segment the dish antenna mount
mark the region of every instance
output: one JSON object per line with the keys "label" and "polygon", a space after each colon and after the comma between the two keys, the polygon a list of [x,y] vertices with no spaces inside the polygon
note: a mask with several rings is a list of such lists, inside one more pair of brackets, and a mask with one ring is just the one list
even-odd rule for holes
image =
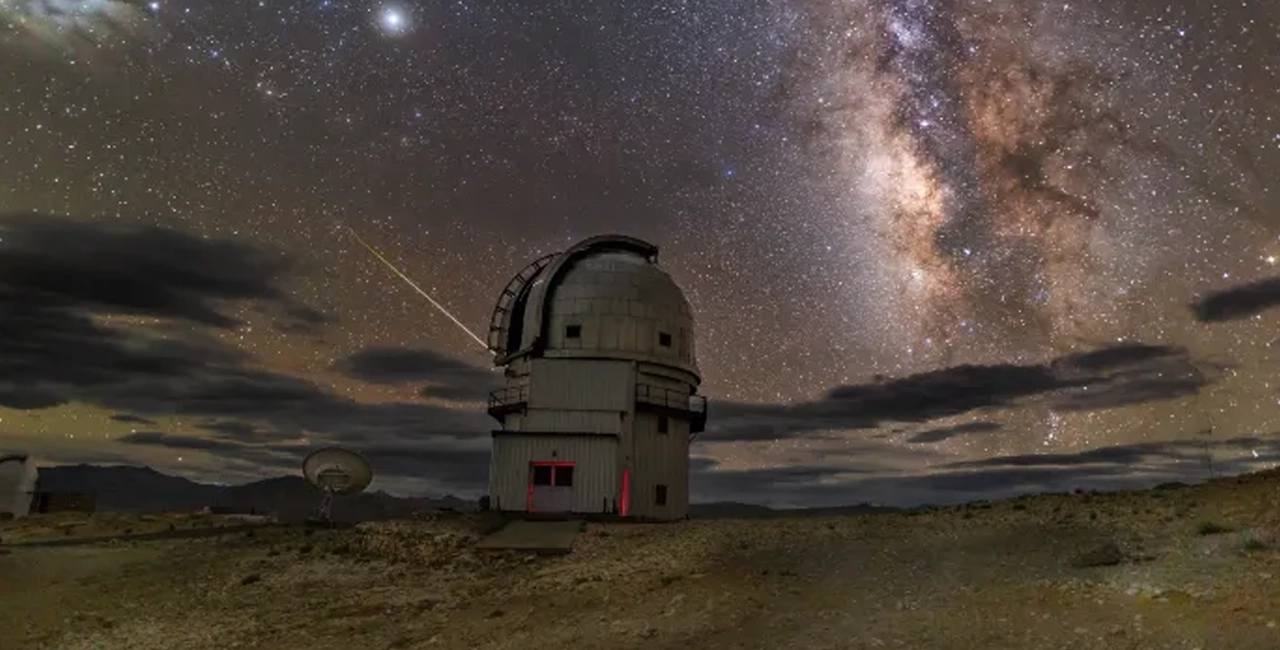
{"label": "dish antenna mount", "polygon": [[324,494],[316,513],[318,519],[324,522],[331,522],[331,509],[334,496],[355,494],[364,490],[370,483],[373,477],[373,472],[368,462],[360,455],[352,451],[335,447],[331,447],[318,450],[308,455],[302,465],[304,477]]}

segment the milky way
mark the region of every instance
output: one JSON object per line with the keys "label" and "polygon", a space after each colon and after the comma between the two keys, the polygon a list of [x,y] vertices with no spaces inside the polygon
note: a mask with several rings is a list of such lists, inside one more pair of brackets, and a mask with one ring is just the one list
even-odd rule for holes
{"label": "milky way", "polygon": [[148,10],[154,13],[160,5],[154,2],[148,7],[138,3],[115,0],[0,0],[0,17],[14,29],[7,39],[30,55],[33,51],[17,37],[33,39],[63,54],[84,55],[98,47],[126,42],[148,33]]}
{"label": "milky way", "polygon": [[[818,67],[820,137],[838,141],[853,203],[864,220],[856,235],[876,232],[881,240],[858,245],[882,258],[899,316],[913,320],[915,347],[935,349],[930,362],[952,359],[965,348],[1007,355],[1013,350],[1060,350],[1128,334],[1139,322],[1152,320],[1149,300],[1129,311],[1131,297],[1156,280],[1208,212],[1196,213],[1197,206],[1216,203],[1187,174],[1186,167],[1199,165],[1194,151],[1172,146],[1149,131],[1153,119],[1166,119],[1161,131],[1204,129],[1174,114],[1171,96],[1151,96],[1133,77],[1164,66],[1157,83],[1174,85],[1183,80],[1167,76],[1183,56],[1177,43],[1191,28],[1175,15],[1158,17],[1159,29],[1173,43],[1163,59],[1130,42],[1090,43],[1089,26],[1116,22],[1105,10],[1076,5],[1036,6],[1012,2],[970,3],[907,1],[856,4],[823,14],[823,22],[847,25]],[[1182,222],[1183,232],[1161,232],[1158,223],[1169,218]],[[1162,193],[1173,188],[1187,203],[1179,206]]]}
{"label": "milky way", "polygon": [[[236,326],[206,333],[262,371],[310,381],[343,403],[406,405],[422,399],[421,384],[367,381],[339,371],[350,355],[399,345],[475,366],[488,362],[469,338],[388,274],[345,234],[350,224],[471,328],[482,328],[501,286],[525,262],[590,235],[617,230],[652,240],[696,309],[701,365],[713,404],[768,419],[771,405],[824,405],[821,396],[971,363],[1030,368],[1108,345],[1143,343],[1185,350],[1170,375],[1211,378],[1178,385],[1174,396],[1102,408],[1063,408],[1058,397],[874,429],[706,442],[695,453],[739,469],[872,459],[877,471],[918,471],[950,460],[1181,439],[1211,427],[1222,435],[1257,435],[1280,428],[1272,313],[1207,326],[1187,306],[1209,291],[1275,276],[1280,248],[1280,66],[1276,4],[1252,0],[1232,3],[862,0],[802,3],[522,3],[162,0],[157,2],[0,0],[0,213],[61,214],[105,226],[149,225],[270,250],[290,261],[276,292],[324,314],[281,326],[264,306],[236,300],[217,305]],[[0,409],[0,430],[70,459],[87,436],[96,450],[172,467],[175,455],[161,444],[123,446],[112,441],[138,431],[99,404],[74,400],[43,409]],[[236,428],[183,415],[148,414],[161,433],[203,439]],[[207,454],[192,469],[216,474],[217,457]],[[450,404],[459,413],[479,414],[478,404]],[[152,326],[130,311],[129,325]]]}

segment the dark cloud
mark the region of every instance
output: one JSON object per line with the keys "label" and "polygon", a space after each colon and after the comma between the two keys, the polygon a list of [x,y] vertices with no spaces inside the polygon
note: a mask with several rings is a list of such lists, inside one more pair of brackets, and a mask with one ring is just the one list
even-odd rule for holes
{"label": "dark cloud", "polygon": [[[233,461],[272,467],[296,466],[299,440],[377,449],[393,447],[412,459],[406,450],[470,448],[458,440],[479,440],[489,429],[482,413],[411,403],[361,403],[332,393],[302,378],[254,368],[246,355],[209,335],[206,329],[233,326],[237,321],[223,313],[250,299],[263,311],[278,310],[286,319],[314,326],[327,321],[325,315],[286,299],[278,284],[288,264],[281,258],[238,243],[205,239],[158,228],[92,224],[51,217],[23,215],[0,218],[0,406],[32,410],[77,401],[117,411],[116,421],[148,424],[161,417],[195,418],[202,436],[141,432],[122,437],[120,443],[208,451]],[[431,367],[438,372],[417,379],[439,383],[443,395],[476,397],[484,371],[439,356]],[[425,471],[445,472],[456,458],[434,465],[393,465],[416,476]],[[158,318],[159,325],[115,318],[120,315]],[[416,354],[415,361],[426,364],[427,355]]]}
{"label": "dark cloud", "polygon": [[153,425],[156,423],[150,419],[131,414],[123,413],[125,414],[115,414],[110,417],[111,420],[126,423],[132,423],[148,425]]}
{"label": "dark cloud", "polygon": [[1222,370],[1218,364],[1192,361],[1185,349],[1169,346],[1155,346],[1140,344],[1122,344],[1088,352],[1064,356],[1052,364],[1056,371],[1069,377],[1083,372],[1098,380],[1058,394],[1051,403],[1054,409],[1062,411],[1087,411],[1108,409],[1170,399],[1196,394],[1211,381],[1210,373]]}
{"label": "dark cloud", "polygon": [[[66,400],[62,393],[52,388],[38,385],[30,386],[25,386],[0,383],[0,407],[4,407],[22,410],[32,410],[49,408],[63,404]],[[0,361],[0,368],[5,365]],[[0,344],[2,350],[4,344]]]}
{"label": "dark cloud", "polygon": [[1161,346],[1136,343],[1128,343],[1109,346],[1086,352],[1067,355],[1053,362],[1053,366],[1064,369],[1074,368],[1091,371],[1101,371],[1137,365],[1147,362],[1155,362],[1179,356],[1180,349],[1169,346]]}
{"label": "dark cloud", "polygon": [[387,347],[372,347],[360,351],[338,362],[335,369],[351,377],[378,384],[427,383],[420,393],[425,397],[435,397],[453,400],[481,400],[498,385],[500,374],[426,349]]}
{"label": "dark cloud", "polygon": [[871,383],[834,388],[821,400],[790,405],[713,403],[709,431],[699,436],[702,441],[765,440],[824,430],[870,429],[891,422],[923,422],[989,408],[1007,408],[1033,398],[1045,399],[1052,408],[1068,410],[1095,410],[1142,403],[1193,394],[1210,380],[1183,348],[1129,343],[1064,356],[1042,365],[1003,364],[984,366],[964,365]]}
{"label": "dark cloud", "polygon": [[1079,486],[1100,487],[1126,474],[1117,468],[995,468],[973,471],[960,471],[899,475],[865,475],[834,466],[810,466],[799,468],[786,467],[746,470],[706,470],[692,474],[690,485],[696,501],[712,501],[730,498],[736,501],[765,504],[776,507],[834,507],[868,503],[899,507],[953,503],[1011,496],[1018,494],[1051,491],[1067,491]]}
{"label": "dark cloud", "polygon": [[310,448],[303,443],[270,443],[266,444],[254,443],[246,444],[228,439],[195,435],[184,435],[153,431],[147,431],[128,434],[117,439],[119,444],[128,446],[158,448],[180,452],[201,452],[211,454],[217,457],[215,480],[225,480],[225,475],[233,472],[249,478],[261,478],[284,473],[296,473]]}
{"label": "dark cloud", "polygon": [[283,257],[234,241],[204,239],[190,234],[164,228],[81,221],[40,214],[0,214],[0,299],[7,305],[38,305],[45,308],[86,308],[96,311],[179,319],[220,327],[234,326],[238,322],[221,311],[219,301],[261,299],[286,302],[276,281],[288,265]]}
{"label": "dark cloud", "polygon": [[118,381],[122,376],[159,378],[176,376],[209,364],[237,362],[243,355],[226,347],[192,337],[176,338],[172,332],[139,328],[127,331],[108,327],[94,322],[88,315],[58,308],[12,300],[0,285],[0,393],[42,391],[48,394],[66,391],[66,387],[89,387]]}
{"label": "dark cloud", "polygon": [[303,323],[311,325],[320,325],[335,322],[335,319],[330,315],[321,312],[305,305],[291,305],[286,310],[285,314],[291,319]]}
{"label": "dark cloud", "polygon": [[414,441],[426,445],[434,441],[479,437],[488,431],[486,418],[479,412],[412,403],[362,403],[335,395],[301,378],[235,366],[207,367],[164,381],[141,378],[123,378],[123,382],[77,392],[76,399],[148,415],[178,415],[208,418],[209,422],[199,425],[221,438],[244,441],[266,441],[307,437],[318,437],[354,445],[392,441]]}
{"label": "dark cloud", "polygon": [[[0,397],[6,405],[23,408],[67,402],[78,391],[134,379],[174,379],[206,367],[240,364],[246,357],[191,326],[229,327],[237,322],[220,310],[228,300],[268,301],[287,310],[298,306],[283,298],[276,281],[287,265],[280,257],[234,242],[211,240],[159,228],[90,223],[43,215],[12,215],[0,217]],[[114,326],[102,318],[121,315],[157,318],[161,324]]]}
{"label": "dark cloud", "polygon": [[274,328],[284,333],[295,334],[318,334],[323,326],[334,323],[337,319],[331,315],[319,311],[305,305],[293,304],[286,307],[281,318],[274,323]]}
{"label": "dark cloud", "polygon": [[952,468],[1014,467],[1040,467],[1103,464],[1114,464],[1130,466],[1149,464],[1174,464],[1188,461],[1202,463],[1207,448],[1219,453],[1228,452],[1238,454],[1246,453],[1255,458],[1262,458],[1261,453],[1254,457],[1252,451],[1263,449],[1268,455],[1265,460],[1274,460],[1280,457],[1280,441],[1253,437],[1217,441],[1207,440],[1165,441],[1096,448],[1071,454],[1055,453],[1004,456],[978,460],[950,463],[945,467]]}
{"label": "dark cloud", "polygon": [[1091,411],[1108,409],[1170,399],[1196,394],[1210,382],[1204,371],[1199,368],[1175,364],[1179,366],[1170,368],[1170,374],[1162,374],[1152,369],[1148,369],[1137,375],[1119,375],[1099,390],[1085,388],[1068,392],[1053,403],[1053,409],[1061,411]]}
{"label": "dark cloud", "polygon": [[227,437],[244,439],[253,437],[258,433],[259,429],[250,423],[238,421],[214,421],[201,423],[199,428]]}
{"label": "dark cloud", "polygon": [[958,436],[979,433],[988,433],[999,431],[1002,427],[997,423],[984,421],[968,423],[949,427],[936,428],[918,432],[910,438],[907,442],[920,444],[940,442]]}
{"label": "dark cloud", "polygon": [[1192,304],[1191,308],[1197,319],[1202,322],[1219,322],[1246,318],[1280,305],[1280,277],[1261,280],[1211,293]]}
{"label": "dark cloud", "polygon": [[715,459],[710,457],[700,456],[690,456],[689,463],[690,472],[697,472],[714,469],[720,462]]}
{"label": "dark cloud", "polygon": [[276,431],[267,429],[252,422],[226,419],[216,420],[199,422],[196,426],[203,431],[215,438],[243,443],[277,443],[287,440],[300,440],[298,431]]}
{"label": "dark cloud", "polygon": [[697,501],[711,501],[727,499],[785,507],[812,506],[835,506],[869,503],[897,506],[958,503],[972,500],[1005,498],[1023,494],[1070,491],[1076,489],[1107,490],[1140,489],[1171,481],[1194,482],[1210,477],[1206,454],[1211,454],[1216,475],[1233,475],[1274,467],[1280,460],[1280,439],[1252,437],[1218,441],[1176,440],[1086,450],[1078,453],[1013,456],[945,464],[925,473],[899,474],[880,472],[865,475],[856,468],[833,466],[784,467],[746,470],[721,470],[713,461],[691,464],[691,488]]}
{"label": "dark cloud", "polygon": [[[369,462],[377,476],[423,479],[465,490],[481,489],[486,483],[489,454],[488,447],[424,445],[408,441],[398,444],[383,444],[353,445]],[[213,453],[230,463],[240,463],[242,467],[293,471],[299,466],[304,456],[319,446],[293,443],[257,444],[243,444],[227,439],[177,435],[159,432],[139,432],[120,437],[118,441],[124,444]]]}
{"label": "dark cloud", "polygon": [[197,426],[208,435],[183,436],[145,432],[124,437],[122,443],[209,451],[224,461],[276,471],[292,471],[310,447],[335,444],[357,449],[378,463],[378,470],[385,478],[408,477],[472,486],[477,474],[484,477],[487,464],[489,423],[482,412],[411,403],[362,403],[332,394],[303,379],[229,364],[190,368],[181,375],[163,378],[120,376],[120,382],[77,390],[74,399],[134,413],[156,416],[183,416],[201,418]]}
{"label": "dark cloud", "polygon": [[209,451],[215,452],[236,450],[241,446],[215,439],[199,437],[174,435],[160,432],[148,431],[128,434],[117,439],[120,443],[132,445],[151,445],[179,449]]}

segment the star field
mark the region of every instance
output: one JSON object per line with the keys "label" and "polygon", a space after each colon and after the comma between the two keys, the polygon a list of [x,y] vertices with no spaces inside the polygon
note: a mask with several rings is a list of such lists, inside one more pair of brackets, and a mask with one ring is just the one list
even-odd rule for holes
{"label": "star field", "polygon": [[[0,0],[0,213],[34,212],[116,224],[145,224],[282,251],[293,263],[281,285],[289,300],[316,308],[328,319],[313,331],[282,328],[250,301],[224,305],[240,325],[211,334],[265,370],[301,378],[358,403],[419,401],[418,386],[364,382],[334,370],[343,359],[374,346],[423,348],[480,367],[490,360],[483,352],[345,234],[351,225],[475,330],[483,328],[500,288],[524,263],[596,233],[623,232],[652,241],[695,309],[703,389],[716,403],[797,405],[834,389],[969,364],[1037,364],[1110,345],[1135,342],[1182,347],[1214,377],[1202,391],[1113,408],[1071,410],[1043,401],[861,431],[704,443],[695,452],[740,470],[829,461],[842,453],[880,458],[882,471],[915,472],[951,460],[1189,439],[1205,428],[1222,438],[1266,435],[1280,429],[1275,311],[1216,325],[1198,322],[1188,306],[1205,293],[1277,275],[1280,228],[1280,7],[1264,0],[1196,3],[861,0],[846,2],[487,3],[459,2]],[[0,433],[63,460],[88,438],[99,446],[140,429],[99,406],[77,402],[37,411],[0,408]],[[172,433],[206,436],[194,418],[173,417],[156,425]],[[177,453],[139,448],[139,460],[173,466]],[[935,433],[948,426],[969,426],[965,435]]]}

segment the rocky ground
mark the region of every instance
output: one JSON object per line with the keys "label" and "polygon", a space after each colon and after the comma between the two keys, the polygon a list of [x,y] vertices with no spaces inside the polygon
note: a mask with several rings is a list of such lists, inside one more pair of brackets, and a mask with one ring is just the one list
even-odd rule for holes
{"label": "rocky ground", "polygon": [[[1045,495],[1006,502],[898,514],[691,521],[672,524],[589,524],[569,556],[477,553],[470,546],[494,521],[477,516],[453,515],[360,525],[353,529],[268,528],[213,538],[110,543],[58,548],[0,547],[0,648],[271,648],[312,650],[326,648],[928,648],[1269,649],[1280,645],[1280,476],[1272,472],[1195,487],[1122,494]],[[0,524],[0,538],[12,542],[20,524]]]}
{"label": "rocky ground", "polygon": [[242,526],[272,519],[260,516],[218,515],[199,513],[133,514],[117,513],[100,513],[91,515],[77,512],[65,512],[29,517],[18,521],[0,522],[0,544],[16,544],[57,540],[66,541],[80,539],[119,536],[150,535],[161,533],[181,533],[193,530],[207,530],[211,528]]}

